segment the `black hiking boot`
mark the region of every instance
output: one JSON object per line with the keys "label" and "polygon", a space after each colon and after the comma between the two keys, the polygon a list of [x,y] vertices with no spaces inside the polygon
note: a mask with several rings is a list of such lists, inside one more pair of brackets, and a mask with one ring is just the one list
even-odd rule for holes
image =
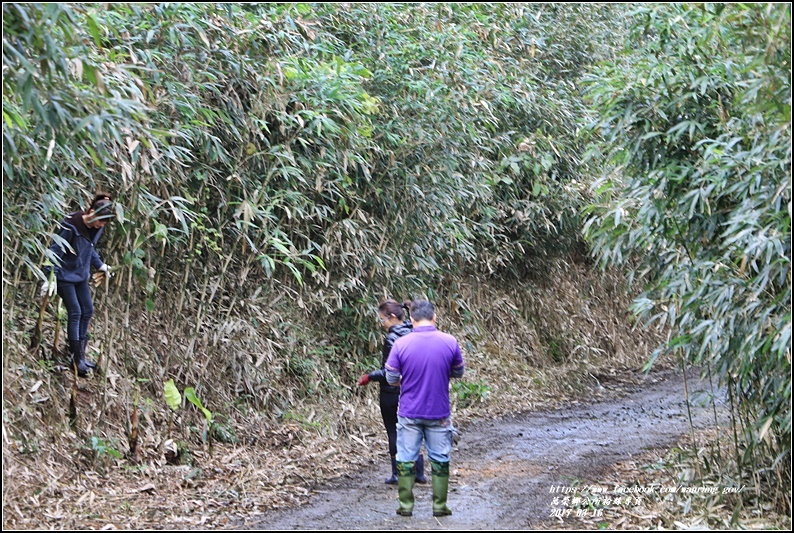
{"label": "black hiking boot", "polygon": [[415,479],[416,483],[424,484],[428,482],[424,472],[424,464],[423,455],[420,453],[416,462],[416,472]]}
{"label": "black hiking boot", "polygon": [[390,477],[385,480],[385,483],[390,485],[397,484],[398,482],[397,464],[395,456],[391,456],[391,466],[392,472]]}
{"label": "black hiking boot", "polygon": [[82,346],[82,352],[84,356],[83,358],[86,366],[89,369],[93,370],[95,369],[97,365],[86,358],[85,355],[87,351],[87,348],[88,338],[86,337],[81,340]]}
{"label": "black hiking boot", "polygon": [[69,340],[69,346],[72,358],[73,367],[76,371],[79,377],[87,377],[89,369],[85,362],[85,357],[83,351],[83,344],[81,340]]}

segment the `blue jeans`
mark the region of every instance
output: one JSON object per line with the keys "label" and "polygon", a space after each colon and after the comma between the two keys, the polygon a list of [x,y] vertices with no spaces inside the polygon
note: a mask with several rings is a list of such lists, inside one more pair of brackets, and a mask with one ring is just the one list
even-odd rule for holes
{"label": "blue jeans", "polygon": [[417,419],[398,416],[397,431],[397,462],[412,462],[417,460],[423,440],[431,461],[441,462],[445,463],[450,461],[450,454],[452,447],[454,430],[451,417],[443,419]]}
{"label": "blue jeans", "polygon": [[73,283],[57,282],[57,291],[63,302],[67,310],[68,321],[67,330],[67,336],[69,340],[78,341],[87,337],[90,322],[94,312],[94,308],[88,281],[78,283]]}

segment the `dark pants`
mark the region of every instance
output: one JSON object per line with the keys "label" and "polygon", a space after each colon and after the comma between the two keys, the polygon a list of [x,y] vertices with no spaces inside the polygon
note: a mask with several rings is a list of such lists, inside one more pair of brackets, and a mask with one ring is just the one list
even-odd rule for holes
{"label": "dark pants", "polygon": [[69,340],[78,341],[87,338],[89,325],[94,312],[94,307],[88,281],[87,280],[78,284],[58,282],[57,287],[57,291],[63,302],[67,310],[68,318],[67,335]]}
{"label": "dark pants", "polygon": [[386,429],[388,440],[389,452],[391,456],[396,456],[397,452],[397,415],[399,399],[399,393],[385,393],[381,392],[380,397],[380,408],[384,425]]}

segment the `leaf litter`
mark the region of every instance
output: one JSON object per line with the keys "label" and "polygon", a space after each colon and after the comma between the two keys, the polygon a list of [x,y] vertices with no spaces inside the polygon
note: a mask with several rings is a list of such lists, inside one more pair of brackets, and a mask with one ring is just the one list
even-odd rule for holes
{"label": "leaf litter", "polygon": [[[140,402],[137,454],[126,455],[132,415],[129,402],[141,385],[119,367],[109,366],[104,377],[78,381],[56,365],[50,369],[31,356],[20,362],[4,356],[3,491],[3,526],[7,529],[212,529],[258,527],[273,522],[274,513],[287,512],[333,492],[328,483],[358,484],[368,512],[392,521],[394,496],[382,482],[389,465],[375,387],[360,389],[344,384],[353,394],[336,396],[330,409],[327,398],[299,398],[289,389],[264,390],[267,398],[285,398],[291,407],[289,412],[238,411],[226,421],[237,437],[235,442],[195,440],[202,413],[182,410],[174,418],[174,434],[169,436],[168,410],[162,398]],[[441,310],[442,327],[457,336],[464,347],[468,369],[463,381],[471,396],[453,395],[455,418],[464,435],[462,446],[473,439],[468,427],[522,413],[545,412],[556,409],[583,409],[595,401],[626,396],[627,390],[645,379],[638,370],[661,333],[644,331],[632,325],[626,310],[629,304],[617,275],[598,275],[574,264],[562,264],[553,284],[494,288],[475,279],[456,287],[455,304]],[[545,469],[510,458],[507,452],[483,469],[458,465],[454,475],[459,479],[534,478]],[[617,526],[676,527],[675,521],[660,519],[658,510],[637,509],[623,513],[612,523]],[[614,463],[621,480],[639,474],[640,462]],[[6,351],[26,353],[24,338],[11,332],[6,339]],[[73,389],[78,418],[70,421],[67,406]],[[235,404],[234,390],[216,392],[229,405]],[[170,463],[164,452],[169,439],[176,448]],[[259,352],[268,354],[268,362],[280,356],[267,345]],[[468,485],[454,484],[453,502]],[[151,325],[131,322],[131,327],[148,332]],[[549,527],[570,527],[572,522],[549,522]],[[344,527],[344,522],[328,522],[323,528]],[[464,312],[474,313],[476,320],[464,320]],[[500,450],[498,442],[482,450]],[[603,451],[603,442],[587,445]],[[594,525],[583,521],[573,527]],[[540,515],[525,520],[543,521]]]}

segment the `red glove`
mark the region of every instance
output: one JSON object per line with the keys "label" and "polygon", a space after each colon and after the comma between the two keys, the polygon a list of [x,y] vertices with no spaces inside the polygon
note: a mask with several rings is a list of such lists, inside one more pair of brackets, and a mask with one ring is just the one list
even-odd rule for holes
{"label": "red glove", "polygon": [[362,376],[358,383],[359,386],[364,386],[368,384],[369,382],[369,376],[370,375],[366,374]]}

